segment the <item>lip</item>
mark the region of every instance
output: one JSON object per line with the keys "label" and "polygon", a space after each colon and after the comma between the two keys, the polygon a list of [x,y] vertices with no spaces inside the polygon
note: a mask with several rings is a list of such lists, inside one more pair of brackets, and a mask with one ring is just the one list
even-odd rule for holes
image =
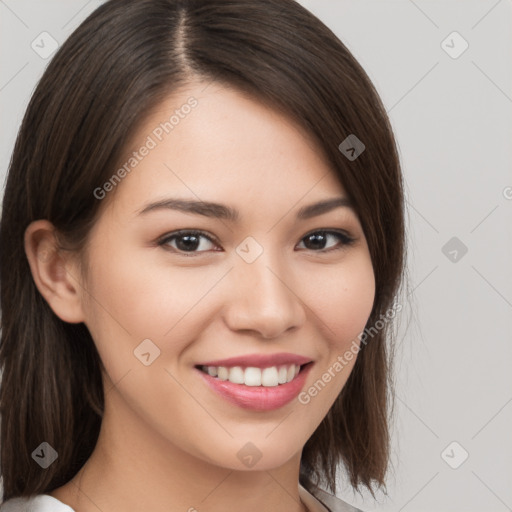
{"label": "lip", "polygon": [[275,366],[295,364],[301,366],[307,363],[312,362],[311,358],[290,353],[278,353],[274,354],[251,354],[224,359],[199,363],[195,366],[220,366],[229,367],[240,366],[244,368],[248,367],[265,368]]}
{"label": "lip", "polygon": [[[299,373],[292,381],[288,383],[270,387],[258,386],[247,386],[244,384],[236,384],[213,377],[197,368],[194,369],[209,387],[217,394],[232,404],[245,409],[256,411],[269,411],[281,408],[296,398],[304,387],[305,382],[313,363],[306,359],[307,364],[301,368]],[[220,364],[212,364],[209,366],[223,366]],[[231,360],[224,360],[224,363]],[[239,361],[240,357],[235,359]]]}

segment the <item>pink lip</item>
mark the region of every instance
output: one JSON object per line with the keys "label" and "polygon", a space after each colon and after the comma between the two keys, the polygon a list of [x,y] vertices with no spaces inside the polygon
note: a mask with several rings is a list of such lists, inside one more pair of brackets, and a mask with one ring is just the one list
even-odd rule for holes
{"label": "pink lip", "polygon": [[278,353],[276,354],[255,354],[235,357],[219,360],[203,362],[195,366],[214,366],[235,367],[233,366],[264,368],[274,366],[295,364],[300,366],[313,361],[309,358],[290,353]]}
{"label": "pink lip", "polygon": [[[236,384],[213,377],[196,368],[195,371],[197,371],[211,389],[224,398],[233,404],[245,409],[257,411],[268,411],[277,409],[282,407],[296,398],[304,386],[308,373],[313,365],[308,363],[291,382],[272,387],[254,386],[247,386],[243,384]],[[217,361],[216,363],[209,366],[217,366]]]}

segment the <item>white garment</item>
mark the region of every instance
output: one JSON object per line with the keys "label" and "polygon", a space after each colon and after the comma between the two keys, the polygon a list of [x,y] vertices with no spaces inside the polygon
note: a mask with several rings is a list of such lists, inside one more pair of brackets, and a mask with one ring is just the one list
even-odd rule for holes
{"label": "white garment", "polygon": [[[40,494],[30,497],[19,497],[8,500],[0,505],[0,512],[76,512],[72,508],[62,502],[51,496],[46,494]],[[330,508],[326,508],[318,499],[299,484],[299,494],[302,501],[311,512],[363,512],[336,497],[324,491],[317,491],[318,497]]]}
{"label": "white garment", "polygon": [[66,505],[52,496],[44,494],[41,494],[30,497],[23,497],[11,498],[0,505],[0,512],[75,512],[72,508]]}

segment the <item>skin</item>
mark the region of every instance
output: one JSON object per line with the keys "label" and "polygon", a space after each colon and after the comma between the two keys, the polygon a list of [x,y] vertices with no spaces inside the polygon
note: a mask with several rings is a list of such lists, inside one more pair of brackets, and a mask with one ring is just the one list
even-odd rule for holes
{"label": "skin", "polygon": [[[347,194],[313,140],[291,120],[238,91],[216,84],[195,83],[166,99],[141,125],[126,150],[126,158],[143,144],[150,133],[193,95],[199,103],[103,200],[101,213],[91,232],[87,248],[88,272],[81,277],[80,256],[52,250],[53,227],[46,219],[33,222],[25,232],[25,248],[36,285],[57,316],[68,322],[84,322],[90,331],[104,365],[105,412],[99,440],[90,459],[70,482],[50,493],[79,512],[198,510],[291,511],[306,510],[298,495],[299,464],[303,446],[325,416],[350,374],[355,357],[306,406],[296,400],[275,411],[257,412],[234,406],[208,388],[193,368],[199,362],[245,354],[289,352],[307,356],[315,361],[303,390],[312,386],[363,330],[372,309],[375,291],[374,275],[367,243],[355,210],[343,206],[310,219],[296,220],[296,212],[304,205]],[[138,215],[145,204],[171,196],[223,203],[240,211],[239,223],[166,209]],[[179,229],[200,229],[213,238],[213,243],[204,238],[191,257],[178,249],[179,239],[160,247],[156,240]],[[308,244],[307,234],[322,229],[342,230],[356,240],[346,247],[335,235],[328,235],[323,245]],[[134,349],[148,337],[162,351],[148,367],[134,357]],[[261,255],[249,265],[234,250],[249,235],[264,249]],[[256,465],[248,469],[236,455],[249,440],[263,455]],[[341,249],[327,252],[320,249],[337,246]]]}

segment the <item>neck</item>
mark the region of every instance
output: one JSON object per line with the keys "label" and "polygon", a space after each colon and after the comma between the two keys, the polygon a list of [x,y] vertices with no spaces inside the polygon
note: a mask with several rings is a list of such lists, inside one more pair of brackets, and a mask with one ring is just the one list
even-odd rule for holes
{"label": "neck", "polygon": [[220,467],[194,456],[163,438],[136,415],[132,414],[124,418],[118,412],[123,409],[120,397],[114,391],[109,398],[116,402],[111,409],[116,411],[115,422],[106,407],[98,441],[91,456],[72,481],[50,494],[67,504],[77,512],[111,512],[119,510],[126,512],[137,512],[144,509],[156,512],[182,511],[195,512],[202,510],[217,512],[233,509],[243,512],[259,512],[263,510],[270,512],[303,512],[307,510],[299,498],[298,483],[301,452],[297,454],[280,467],[262,471],[250,470],[243,471]]}

